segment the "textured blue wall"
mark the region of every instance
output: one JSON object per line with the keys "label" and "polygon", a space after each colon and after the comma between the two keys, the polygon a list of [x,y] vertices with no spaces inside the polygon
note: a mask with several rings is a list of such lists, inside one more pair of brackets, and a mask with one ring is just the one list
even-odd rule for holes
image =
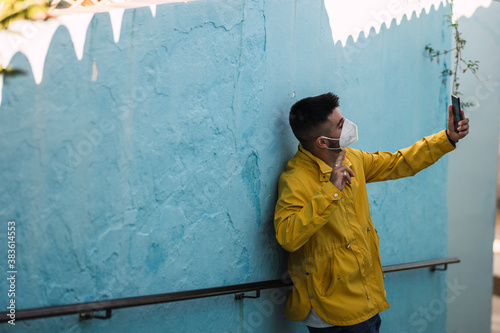
{"label": "textured blue wall", "polygon": [[[119,43],[114,43],[108,14],[95,14],[88,31],[82,62],[77,60],[66,28],[58,28],[48,52],[43,82],[37,86],[30,74],[6,80],[0,110],[0,219],[17,221],[18,292],[16,299],[18,309],[57,305],[211,287],[280,278],[285,271],[286,253],[275,243],[272,222],[277,178],[287,160],[295,153],[297,143],[287,125],[288,108],[300,98],[332,90],[341,96],[341,111],[359,125],[360,141],[354,146],[368,151],[397,149],[444,128],[448,96],[437,75],[447,62],[438,68],[422,55],[427,42],[437,47],[451,43],[443,18],[446,7],[403,22],[345,46],[333,43],[324,3],[312,0],[264,2],[219,0],[160,5],[154,19],[147,7],[125,11]],[[76,316],[19,322],[24,331],[117,332],[129,331],[230,332],[305,332],[304,326],[283,319],[283,291],[264,291],[261,299],[236,302],[231,296],[119,310],[109,320],[78,323]],[[379,231],[383,264],[392,264],[446,256],[446,162],[442,161],[413,178],[369,186],[373,220]],[[384,332],[420,331],[418,309],[428,307],[431,299],[445,291],[445,274],[422,271],[388,274],[386,286],[392,308],[383,313]],[[445,311],[426,323],[426,332],[444,332],[447,315]],[[26,57],[17,53],[11,63],[30,72]],[[94,67],[98,69],[97,81],[91,81]],[[7,284],[2,278],[0,290],[6,290]],[[0,233],[4,245],[6,226]]]}

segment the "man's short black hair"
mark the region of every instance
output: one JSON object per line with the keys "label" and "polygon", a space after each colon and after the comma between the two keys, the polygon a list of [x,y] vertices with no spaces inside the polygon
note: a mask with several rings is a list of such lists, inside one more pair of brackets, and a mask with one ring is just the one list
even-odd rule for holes
{"label": "man's short black hair", "polygon": [[291,108],[289,116],[290,125],[295,136],[302,144],[305,148],[320,135],[328,135],[328,133],[322,133],[324,130],[324,125],[333,110],[339,106],[339,97],[332,93],[327,93],[318,96],[305,98],[295,103]]}

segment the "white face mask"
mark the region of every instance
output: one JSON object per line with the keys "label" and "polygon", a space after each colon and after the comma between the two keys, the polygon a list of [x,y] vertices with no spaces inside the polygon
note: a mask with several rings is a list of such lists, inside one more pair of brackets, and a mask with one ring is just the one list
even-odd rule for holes
{"label": "white face mask", "polygon": [[339,142],[339,147],[341,148],[334,148],[326,147],[326,149],[335,150],[342,150],[346,148],[348,146],[358,141],[358,130],[357,125],[347,119],[344,119],[344,121],[340,137],[339,139],[322,136],[320,137],[330,140],[338,140]]}

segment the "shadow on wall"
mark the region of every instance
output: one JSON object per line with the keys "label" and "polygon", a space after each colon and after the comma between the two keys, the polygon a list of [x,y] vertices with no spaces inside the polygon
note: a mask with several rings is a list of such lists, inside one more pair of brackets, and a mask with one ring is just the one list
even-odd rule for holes
{"label": "shadow on wall", "polygon": [[[277,179],[287,160],[293,156],[297,143],[288,127],[287,112],[296,100],[328,91],[339,93],[342,112],[360,127],[360,140],[355,147],[367,150],[396,150],[443,128],[448,95],[439,78],[439,70],[422,56],[425,44],[448,45],[450,40],[443,18],[446,7],[406,20],[353,42],[333,44],[328,19],[323,3],[305,0],[287,4],[258,1],[217,1],[159,5],[154,19],[149,8],[138,8],[124,12],[120,38],[115,44],[108,14],[96,14],[90,23],[81,61],[77,59],[66,27],[56,29],[46,59],[42,83],[36,85],[31,75],[15,77],[5,82],[0,113],[0,145],[2,152],[0,167],[0,217],[17,222],[18,262],[17,303],[20,309],[212,287],[279,278],[286,272],[286,255],[275,242],[272,221]],[[260,299],[237,302],[227,297],[116,311],[111,320],[77,323],[74,317],[39,320],[36,325],[19,323],[25,330],[108,331],[125,331],[177,329],[189,331],[303,331],[303,327],[282,319],[283,294],[269,294]],[[381,253],[385,265],[446,255],[446,219],[444,191],[446,166],[442,162],[412,179],[371,186],[370,191],[373,218],[381,238]],[[432,284],[433,276],[417,272],[390,277],[387,289],[393,308],[384,314],[389,322],[402,323],[398,318],[407,317],[445,287]],[[29,63],[23,54],[14,55],[11,64],[29,71]],[[427,325],[441,331],[445,318],[438,317]],[[416,279],[424,286],[418,290],[408,288]],[[401,297],[413,300],[409,305]],[[420,221],[434,221],[423,226]],[[405,319],[401,325],[412,326]]]}

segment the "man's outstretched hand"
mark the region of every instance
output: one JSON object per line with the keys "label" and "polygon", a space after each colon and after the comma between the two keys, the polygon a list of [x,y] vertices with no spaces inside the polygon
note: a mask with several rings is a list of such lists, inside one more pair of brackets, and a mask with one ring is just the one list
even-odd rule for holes
{"label": "man's outstretched hand", "polygon": [[461,115],[463,120],[458,122],[458,126],[457,131],[455,131],[454,120],[454,107],[450,104],[448,108],[448,124],[447,133],[449,138],[454,141],[457,142],[465,137],[469,132],[469,119],[464,117],[464,111],[460,110]]}

